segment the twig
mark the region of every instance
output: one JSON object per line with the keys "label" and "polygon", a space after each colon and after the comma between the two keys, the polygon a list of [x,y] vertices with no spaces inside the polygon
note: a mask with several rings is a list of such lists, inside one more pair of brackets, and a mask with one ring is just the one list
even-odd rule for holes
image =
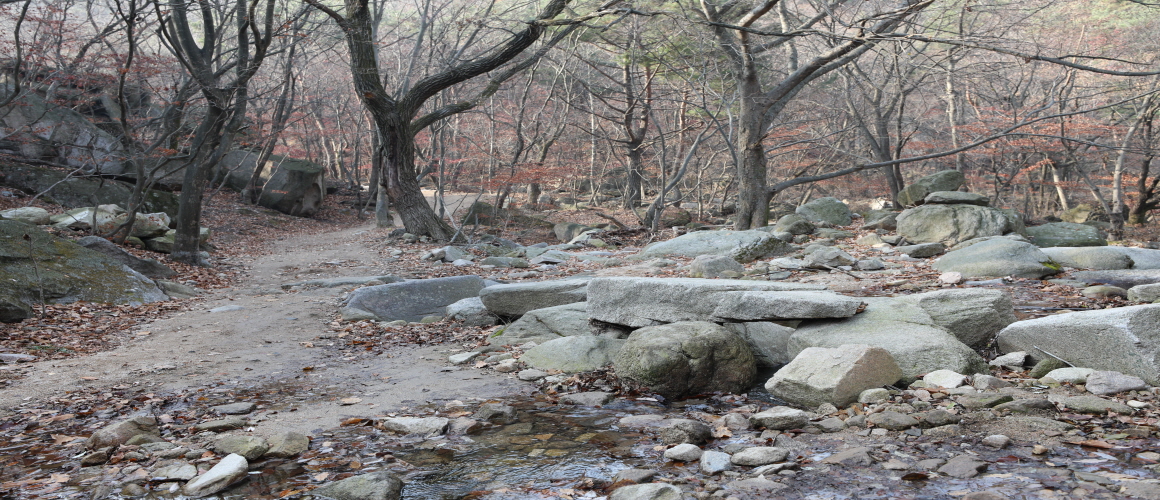
{"label": "twig", "polygon": [[630,229],[626,225],[622,223],[615,218],[611,216],[598,211],[592,210],[593,214],[597,216],[605,219],[610,221],[614,224],[620,229],[625,230]]}
{"label": "twig", "polygon": [[1032,347],[1047,355],[1048,356],[1063,362],[1069,366],[1075,367],[1075,365],[1062,358],[1051,353],[1037,346],[1033,345]]}
{"label": "twig", "polygon": [[837,268],[823,264],[815,264],[822,266],[822,267],[831,271],[835,271],[843,273],[848,275],[853,278],[857,280],[861,280],[862,278],[853,274],[854,273]]}

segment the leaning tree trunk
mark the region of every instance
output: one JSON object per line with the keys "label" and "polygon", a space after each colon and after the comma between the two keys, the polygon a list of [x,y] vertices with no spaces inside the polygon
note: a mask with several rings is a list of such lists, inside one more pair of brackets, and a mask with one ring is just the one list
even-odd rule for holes
{"label": "leaning tree trunk", "polygon": [[384,189],[399,214],[405,229],[410,233],[429,236],[434,239],[442,241],[450,240],[455,234],[455,230],[436,214],[422,193],[415,166],[414,141],[407,121],[394,113],[378,124],[383,158],[383,170],[380,177],[380,188]]}

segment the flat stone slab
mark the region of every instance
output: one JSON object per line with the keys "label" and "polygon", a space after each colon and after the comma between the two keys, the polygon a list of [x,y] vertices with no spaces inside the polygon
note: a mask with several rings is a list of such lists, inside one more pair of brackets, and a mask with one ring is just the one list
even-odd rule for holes
{"label": "flat stone slab", "polygon": [[766,291],[818,291],[826,289],[823,285],[759,281],[698,279],[694,278],[659,278],[609,277],[592,279],[589,283],[587,308],[590,319],[637,328],[681,321],[711,321],[714,313],[720,303],[727,298],[727,292]]}
{"label": "flat stone slab", "polygon": [[1072,273],[1072,278],[1089,284],[1102,283],[1127,289],[1141,285],[1160,283],[1160,269],[1131,269],[1129,270],[1104,270],[1080,271]]}
{"label": "flat stone slab", "polygon": [[723,298],[711,315],[715,320],[728,321],[756,321],[794,319],[847,318],[854,315],[863,303],[857,299],[830,292],[812,291],[754,291],[752,292],[731,292],[723,294]]}
{"label": "flat stone slab", "polygon": [[286,288],[297,286],[303,286],[325,288],[330,288],[361,285],[374,281],[379,281],[383,284],[395,283],[404,281],[402,278],[390,275],[382,275],[379,276],[343,277],[333,278],[317,279],[285,284],[283,287]]}
{"label": "flat stone slab", "polygon": [[493,285],[480,291],[479,296],[486,308],[493,313],[502,316],[521,316],[533,310],[586,301],[588,279],[569,279],[551,281]]}
{"label": "flat stone slab", "polygon": [[435,315],[442,316],[447,306],[465,298],[477,296],[486,285],[479,276],[468,275],[451,277],[414,280],[360,288],[352,292],[346,303],[346,307],[371,312],[383,321],[397,320],[418,321],[425,317]]}

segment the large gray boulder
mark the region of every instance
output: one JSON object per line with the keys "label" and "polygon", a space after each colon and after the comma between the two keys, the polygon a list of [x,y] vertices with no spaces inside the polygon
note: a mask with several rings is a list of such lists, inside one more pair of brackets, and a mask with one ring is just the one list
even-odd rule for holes
{"label": "large gray boulder", "polygon": [[744,275],[745,269],[742,265],[735,260],[729,257],[720,255],[699,255],[688,266],[690,277],[699,278],[737,278]]}
{"label": "large gray boulder", "polygon": [[1011,276],[1025,278],[1039,278],[1059,272],[1060,267],[1034,245],[1005,238],[994,238],[974,244],[970,246],[949,252],[935,261],[932,267],[942,272],[959,272],[965,277],[996,277]]}
{"label": "large gray boulder", "polygon": [[576,237],[585,232],[596,228],[593,227],[576,223],[566,222],[558,223],[553,227],[553,233],[559,241],[566,243],[571,241]]}
{"label": "large gray boulder", "polygon": [[134,256],[110,241],[98,236],[87,236],[77,239],[76,243],[86,248],[99,252],[124,265],[150,278],[165,278],[175,276],[177,272],[153,259],[141,259]]}
{"label": "large gray boulder", "polygon": [[811,234],[816,229],[815,225],[803,216],[795,213],[785,215],[778,220],[774,226],[773,232],[786,232],[794,235]]}
{"label": "large gray boulder", "polygon": [[633,332],[615,358],[614,366],[619,376],[638,382],[667,398],[673,398],[717,391],[739,393],[749,388],[756,374],[756,362],[745,340],[720,325],[707,322],[679,322],[671,324],[642,328]]}
{"label": "large gray boulder", "polygon": [[1101,283],[1127,289],[1141,285],[1160,283],[1160,269],[1132,269],[1126,270],[1080,271],[1072,273],[1071,278],[1091,284]]}
{"label": "large gray boulder", "polygon": [[1153,249],[1133,247],[1109,247],[1131,258],[1133,262],[1132,269],[1160,269],[1160,249]]}
{"label": "large gray boulder", "polygon": [[521,344],[531,341],[540,343],[566,336],[591,335],[592,331],[589,322],[586,303],[579,302],[529,311],[506,328],[501,335],[492,340],[493,344],[502,345]]}
{"label": "large gray boulder", "polygon": [[525,352],[519,359],[532,367],[544,371],[559,370],[568,374],[593,370],[610,364],[626,342],[625,340],[589,335],[576,335],[549,340]]}
{"label": "large gray boulder", "polygon": [[776,372],[774,376],[766,382],[765,387],[770,394],[790,403],[807,408],[815,408],[827,402],[841,408],[857,401],[860,393],[865,390],[894,384],[903,377],[903,373],[889,352],[881,348],[855,344],[849,344],[833,348],[808,348],[803,350],[788,364]]}
{"label": "large gray boulder", "polygon": [[912,206],[921,204],[930,193],[942,191],[956,191],[965,183],[965,177],[960,170],[945,170],[923,177],[915,181],[900,191],[897,197],[898,204],[902,206]]}
{"label": "large gray boulder", "polygon": [[346,303],[346,307],[369,312],[385,321],[400,320],[417,321],[426,316],[443,315],[447,306],[465,298],[477,296],[485,285],[481,277],[469,275],[408,281],[360,288],[351,293]]}
{"label": "large gray boulder", "polygon": [[310,217],[320,208],[326,192],[325,181],[325,168],[308,160],[296,159],[272,155],[270,162],[276,164],[274,172],[268,181],[263,185],[258,201],[259,205],[293,216]]}
{"label": "large gray boulder", "polygon": [[845,226],[851,224],[852,220],[852,214],[847,205],[840,200],[832,197],[825,197],[808,202],[796,208],[795,212],[812,222],[823,222],[839,226]]}
{"label": "large gray boulder", "polygon": [[961,373],[987,373],[987,364],[976,352],[942,327],[922,308],[910,302],[883,297],[866,297],[867,306],[864,312],[844,320],[822,320],[803,322],[789,339],[788,351],[792,357],[809,347],[835,348],[847,344],[864,344],[885,349],[891,354],[903,372],[903,378],[913,380],[924,374],[940,369],[949,369]]}
{"label": "large gray boulder", "polygon": [[704,321],[712,319],[718,306],[731,292],[821,290],[826,287],[820,285],[763,281],[698,279],[694,278],[656,278],[610,277],[593,279],[589,282],[587,307],[590,318],[600,321],[628,326],[634,328],[683,321]]}
{"label": "large gray boulder", "polygon": [[[15,149],[24,157],[54,162],[90,173],[121,174],[125,172],[123,145],[117,138],[98,127],[82,114],[68,107],[48,102],[36,92],[24,92],[19,97],[0,109],[0,127],[5,131],[1,145],[5,149]],[[0,100],[6,98],[11,89],[10,84],[0,82]]]}
{"label": "large gray boulder", "polygon": [[966,204],[984,206],[990,206],[990,199],[986,196],[974,193],[955,191],[936,191],[927,195],[924,199],[924,204]]}
{"label": "large gray boulder", "polygon": [[1006,291],[991,289],[950,289],[900,297],[896,300],[912,303],[920,307],[931,317],[935,324],[943,328],[972,348],[979,349],[986,347],[1000,330],[1016,321],[1012,299]]}
{"label": "large gray boulder", "polygon": [[[31,313],[30,305],[43,300],[49,303],[67,303],[82,301],[133,305],[168,300],[167,296],[149,278],[101,253],[83,247],[71,241],[48,234],[34,226],[14,221],[0,220],[0,262],[4,263],[0,268],[0,321],[13,322],[29,317]],[[30,236],[30,241],[23,240],[25,235]]]}
{"label": "large gray boulder", "polygon": [[1024,232],[1037,247],[1076,247],[1107,246],[1107,242],[1098,228],[1089,225],[1065,222],[1059,222],[1027,227]]}
{"label": "large gray boulder", "polygon": [[1065,313],[1013,323],[999,333],[997,340],[1001,352],[1026,351],[1038,357],[1043,349],[1075,366],[1098,370],[1115,371],[1140,377],[1153,386],[1160,382],[1160,305],[1152,304],[1099,310]]}
{"label": "large gray boulder", "polygon": [[1095,247],[1047,247],[1040,250],[1060,266],[1082,269],[1107,270],[1126,269],[1133,267],[1133,260],[1125,253],[1114,247],[1099,246]]}
{"label": "large gray boulder", "polygon": [[1160,301],[1160,283],[1154,284],[1138,285],[1128,290],[1128,299],[1132,301],[1145,302],[1155,302]]}
{"label": "large gray boulder", "polygon": [[[129,200],[133,190],[133,185],[123,182],[109,179],[70,175],[69,172],[46,168],[0,162],[0,175],[3,179],[3,184],[30,194],[46,192],[42,199],[59,204],[68,208],[91,207],[95,203],[99,205],[124,203]],[[178,210],[178,197],[173,193],[153,189],[145,191],[141,211],[149,213],[163,212],[175,218]]]}
{"label": "large gray boulder", "polygon": [[854,315],[862,304],[861,300],[825,291],[739,291],[721,294],[721,299],[711,316],[712,320],[721,322],[744,321],[761,321],[826,318],[847,318]]}
{"label": "large gray boulder", "polygon": [[673,239],[648,245],[639,254],[640,258],[652,258],[674,256],[693,258],[700,255],[721,255],[730,257],[741,263],[746,263],[763,258],[786,254],[793,250],[790,245],[769,233],[755,230],[743,231],[722,231],[699,231],[686,234]]}
{"label": "large gray boulder", "polygon": [[494,314],[506,317],[516,317],[524,315],[527,311],[586,301],[588,280],[582,278],[550,281],[495,285],[481,290],[479,295],[485,307]]}
{"label": "large gray boulder", "polygon": [[1017,230],[1017,224],[1007,212],[996,208],[963,204],[954,205],[930,204],[905,210],[897,217],[897,232],[908,241],[914,243],[942,243],[949,246],[968,240],[981,237],[1002,235]]}
{"label": "large gray boulder", "polygon": [[48,211],[39,207],[27,206],[29,207],[21,207],[0,211],[0,217],[33,225],[45,225],[50,224],[50,215]]}
{"label": "large gray boulder", "polygon": [[724,326],[743,338],[748,344],[759,368],[775,368],[787,363],[793,358],[789,357],[787,344],[795,329],[773,322],[756,322],[730,323],[725,323]]}
{"label": "large gray boulder", "polygon": [[313,496],[337,500],[397,500],[401,498],[401,492],[404,485],[403,481],[394,474],[387,471],[379,471],[349,477],[341,480],[328,483],[310,492]]}

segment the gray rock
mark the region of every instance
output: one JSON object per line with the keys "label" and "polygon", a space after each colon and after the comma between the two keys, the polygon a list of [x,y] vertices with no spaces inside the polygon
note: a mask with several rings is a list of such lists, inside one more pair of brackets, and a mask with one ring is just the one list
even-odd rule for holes
{"label": "gray rock", "polygon": [[96,431],[87,439],[86,446],[90,449],[98,449],[113,446],[120,446],[135,436],[143,434],[154,436],[158,436],[159,432],[156,419],[152,417],[139,416],[117,422],[104,427]]}
{"label": "gray rock", "polygon": [[1099,283],[1129,289],[1142,285],[1160,283],[1160,269],[1132,269],[1126,270],[1080,271],[1072,272],[1072,278],[1090,284]]}
{"label": "gray rock", "polygon": [[938,472],[953,477],[963,479],[974,477],[983,472],[988,468],[988,463],[969,455],[960,455],[951,459],[944,465],[938,469]]}
{"label": "gray rock", "polygon": [[784,461],[789,454],[789,450],[775,447],[751,447],[733,454],[731,458],[731,462],[736,465],[747,466],[761,466]]}
{"label": "gray rock", "polygon": [[854,266],[857,270],[864,271],[868,271],[881,270],[885,268],[883,261],[877,258],[871,258],[857,261]]}
{"label": "gray rock", "polygon": [[1045,377],[1050,378],[1058,382],[1064,383],[1079,384],[1085,383],[1088,376],[1096,370],[1088,368],[1076,367],[1065,367],[1050,371]]}
{"label": "gray rock", "polygon": [[729,454],[710,450],[704,451],[700,460],[700,470],[703,474],[710,475],[714,475],[723,472],[732,468],[731,458]]}
{"label": "gray rock", "polygon": [[196,297],[202,294],[203,290],[195,287],[180,283],[161,279],[155,279],[156,284],[165,294],[174,299],[186,299]]}
{"label": "gray rock", "polygon": [[898,234],[913,243],[942,243],[948,246],[979,237],[1002,235],[1015,230],[1016,224],[1006,212],[996,208],[962,204],[958,205],[924,205],[903,211],[898,217]]}
{"label": "gray rock", "polygon": [[210,407],[214,412],[227,415],[238,415],[252,413],[256,408],[256,404],[249,402],[240,402],[236,403],[232,403]]}
{"label": "gray rock", "polygon": [[957,388],[965,384],[967,377],[951,370],[936,370],[925,375],[922,379],[930,387]]}
{"label": "gray rock", "polygon": [[1059,267],[1045,254],[1033,245],[1003,238],[998,238],[977,243],[965,248],[954,250],[944,255],[934,262],[933,267],[942,272],[959,272],[965,277],[994,277],[1011,276],[1025,278],[1039,278],[1059,272]]}
{"label": "gray rock", "polygon": [[755,414],[749,419],[753,427],[762,427],[773,430],[779,430],[800,429],[805,427],[809,422],[810,415],[807,412],[786,406],[778,406]]}
{"label": "gray rock", "polygon": [[530,311],[556,306],[584,302],[587,297],[588,279],[567,279],[550,281],[495,285],[485,288],[479,292],[479,297],[487,309],[496,315],[510,317],[522,316]]}
{"label": "gray rock", "polygon": [[1011,439],[1005,435],[998,434],[996,435],[991,435],[984,438],[981,442],[983,445],[997,449],[1003,449],[1010,443]]}
{"label": "gray rock", "polygon": [[922,258],[931,257],[942,253],[946,250],[946,246],[941,243],[925,243],[913,245],[900,246],[895,248],[898,253],[906,255],[913,258]]}
{"label": "gray rock", "polygon": [[370,312],[383,321],[401,320],[418,321],[426,316],[443,314],[447,306],[465,298],[477,296],[484,287],[484,281],[477,276],[456,276],[450,277],[408,281],[360,288],[352,292],[345,305],[348,307]]}
{"label": "gray rock", "polygon": [[1118,270],[1131,268],[1133,264],[1132,259],[1124,253],[1113,247],[1045,247],[1040,250],[1060,266],[1082,269],[1107,270]]}
{"label": "gray rock", "polygon": [[369,321],[377,321],[381,319],[373,313],[358,308],[350,307],[343,307],[339,309],[340,320],[348,322]]}
{"label": "gray rock", "polygon": [[890,354],[885,349],[853,344],[848,344],[833,348],[805,348],[788,364],[779,370],[765,385],[769,393],[790,403],[812,408],[827,403],[842,407],[856,401],[864,390],[895,383],[903,376],[902,372]]}
{"label": "gray rock", "polygon": [[267,168],[273,173],[264,185],[258,200],[258,205],[297,217],[312,217],[321,206],[326,193],[325,178],[325,168],[308,160],[297,159],[271,154],[269,161]]}
{"label": "gray rock", "polygon": [[774,232],[783,232],[795,235],[811,234],[815,228],[814,224],[800,214],[788,214],[780,218],[774,226]]}
{"label": "gray rock", "polygon": [[488,257],[480,261],[480,265],[487,265],[504,268],[526,268],[530,267],[530,263],[524,259],[516,257]]}
{"label": "gray rock", "polygon": [[875,229],[894,230],[897,228],[897,212],[883,211],[872,211],[872,213],[867,214],[865,218],[865,223],[859,228],[865,230],[877,230]]}
{"label": "gray rock", "polygon": [[694,420],[684,419],[672,419],[665,425],[660,428],[659,435],[660,440],[666,444],[683,444],[685,443],[697,445],[703,444],[712,438],[712,430],[708,425]]}
{"label": "gray rock", "polygon": [[[68,208],[91,207],[94,202],[98,204],[111,204],[122,203],[129,198],[133,190],[133,184],[105,178],[95,179],[90,177],[74,175],[67,171],[7,162],[0,165],[0,174],[5,177],[5,186],[18,189],[27,193],[44,193],[54,202]],[[174,193],[152,189],[145,191],[141,211],[148,213],[163,212],[175,218],[178,210],[178,199]],[[118,174],[124,162],[122,155],[117,154],[116,159],[112,159],[117,165],[105,165],[113,168],[104,172]],[[70,155],[67,163],[75,163],[77,159],[93,157],[86,154]],[[30,95],[26,94],[20,99],[25,102]],[[54,150],[54,155],[61,150]],[[41,157],[35,154],[31,157]],[[14,116],[10,113],[6,117]],[[11,141],[12,136],[6,138]]]}
{"label": "gray rock", "polygon": [[170,481],[187,481],[197,476],[197,466],[186,462],[172,464],[158,468],[151,475],[151,480],[167,482]]}
{"label": "gray rock", "polygon": [[449,319],[457,321],[462,321],[465,325],[472,326],[488,326],[498,324],[499,318],[488,310],[479,297],[468,297],[446,306],[445,311],[445,316]]}
{"label": "gray rock", "polygon": [[845,344],[864,344],[882,348],[889,352],[902,371],[903,380],[912,380],[923,374],[940,369],[949,369],[966,374],[987,372],[986,363],[975,351],[942,328],[921,308],[911,303],[890,298],[864,297],[867,306],[864,312],[844,320],[819,320],[801,324],[788,341],[788,351],[795,356],[808,347],[839,347]]}
{"label": "gray rock", "polygon": [[310,442],[309,437],[299,433],[291,431],[282,431],[271,436],[268,440],[269,448],[264,456],[278,458],[292,458],[308,450]]}
{"label": "gray rock", "polygon": [[719,304],[728,296],[729,292],[823,290],[824,286],[808,284],[739,280],[718,280],[687,278],[654,278],[613,277],[609,278],[596,278],[589,282],[587,309],[591,319],[635,328],[682,321],[710,321]]}
{"label": "gray rock", "polygon": [[0,217],[32,225],[47,225],[51,223],[49,212],[43,208],[28,206],[4,210],[0,210]]}
{"label": "gray rock", "polygon": [[1107,242],[1103,237],[1098,229],[1090,225],[1065,222],[1055,222],[1026,228],[1026,235],[1038,247],[1074,247],[1107,246]]}
{"label": "gray rock", "polygon": [[474,257],[469,253],[455,246],[446,246],[432,250],[423,256],[424,260],[447,262],[449,263],[458,260],[470,260]]}
{"label": "gray rock", "polygon": [[822,464],[829,464],[851,466],[867,466],[871,465],[875,462],[869,454],[870,448],[858,447],[837,452],[821,460]]}
{"label": "gray rock", "polygon": [[897,202],[903,206],[911,206],[921,204],[931,192],[948,191],[956,191],[965,183],[965,176],[958,170],[946,170],[937,172],[919,179],[907,186],[898,193]]}
{"label": "gray rock", "polygon": [[251,461],[260,457],[268,451],[270,445],[262,438],[257,436],[241,435],[228,435],[220,437],[213,442],[210,448],[215,451],[221,454],[237,454]]}
{"label": "gray rock", "polygon": [[754,356],[758,368],[774,368],[786,364],[792,359],[789,355],[787,349],[788,340],[795,330],[777,323],[769,322],[745,322],[741,323],[727,323],[723,325],[746,340]]}
{"label": "gray rock", "polygon": [[[517,378],[524,381],[538,381],[550,375],[547,372],[535,369],[527,369],[517,372]],[[564,395],[563,398],[569,395]]]}
{"label": "gray rock", "polygon": [[238,417],[229,417],[222,419],[217,419],[199,423],[194,426],[194,430],[201,431],[221,432],[229,430],[239,429],[246,425],[246,421]]}
{"label": "gray rock", "polygon": [[484,403],[476,412],[472,418],[482,421],[503,425],[516,423],[518,420],[517,412],[514,407],[500,403]]}
{"label": "gray rock", "polygon": [[1015,371],[1022,371],[1028,357],[1028,353],[1024,351],[1016,351],[999,356],[989,362],[989,366],[997,367]]}
{"label": "gray rock", "polygon": [[924,204],[965,204],[983,206],[990,206],[990,198],[979,194],[966,192],[954,191],[935,191],[927,195],[924,199]]}
{"label": "gray rock", "polygon": [[560,395],[560,402],[567,404],[582,406],[599,407],[607,404],[615,399],[615,394],[599,391],[586,392],[566,394]]}
{"label": "gray rock", "polygon": [[1005,403],[1013,401],[1013,396],[1006,394],[981,393],[961,395],[955,398],[955,402],[964,407],[970,409],[992,408]]}
{"label": "gray rock", "polygon": [[312,495],[335,500],[400,500],[404,482],[391,472],[383,471],[369,473],[353,476],[342,480],[329,483],[311,491]]}
{"label": "gray rock", "polygon": [[283,288],[298,286],[325,288],[332,288],[352,286],[359,286],[367,284],[371,282],[382,282],[376,284],[385,284],[396,283],[404,281],[403,279],[392,275],[380,275],[376,276],[366,276],[313,279],[294,283],[290,283],[282,285]]}
{"label": "gray rock", "polygon": [[623,483],[629,483],[634,484],[646,482],[654,478],[659,472],[651,469],[634,469],[624,469],[616,473],[613,477],[612,484]]}
{"label": "gray rock", "polygon": [[978,390],[982,391],[998,389],[1007,387],[1011,387],[1014,385],[1000,378],[988,375],[976,375],[972,380],[971,385]]}
{"label": "gray rock", "polygon": [[194,498],[199,498],[217,493],[227,488],[231,485],[245,478],[248,473],[248,461],[240,455],[230,454],[225,457],[217,464],[208,471],[187,483],[183,489],[184,494]]}
{"label": "gray rock", "polygon": [[593,332],[589,324],[587,304],[580,302],[530,311],[504,329],[502,334],[493,341],[496,345],[522,344],[531,341],[541,343],[558,338],[572,336],[589,335]]}
{"label": "gray rock", "polygon": [[822,247],[814,250],[807,254],[804,259],[807,267],[824,269],[851,265],[855,263],[856,259],[846,252],[836,247]]}
{"label": "gray rock", "polygon": [[648,483],[623,486],[613,491],[609,496],[609,500],[681,500],[683,495],[681,489],[675,486],[664,483]]}
{"label": "gray rock", "polygon": [[741,393],[750,386],[756,374],[756,362],[745,340],[721,326],[706,322],[680,322],[672,324],[642,328],[633,332],[615,358],[614,365],[618,376],[635,381],[668,398],[714,391]]}
{"label": "gray rock", "polygon": [[1088,392],[1097,395],[1107,395],[1130,391],[1143,390],[1147,388],[1148,384],[1141,378],[1112,371],[1094,371],[1087,376],[1085,386]]}
{"label": "gray rock", "polygon": [[932,318],[935,324],[945,329],[962,342],[975,349],[986,347],[1000,330],[1016,321],[1013,303],[1009,294],[1003,290],[987,289],[949,289],[907,296],[897,299],[915,304],[921,308]]}
{"label": "gray rock", "polygon": [[695,278],[738,278],[744,274],[745,268],[735,260],[728,256],[716,255],[699,255],[689,264],[689,276]]}
{"label": "gray rock", "polygon": [[558,240],[566,243],[583,233],[596,228],[576,223],[564,222],[556,224],[553,228],[553,231]]}
{"label": "gray rock", "polygon": [[841,419],[837,417],[830,417],[817,422],[812,425],[814,425],[823,432],[828,433],[832,433],[839,432],[846,428],[846,423]]}
{"label": "gray rock", "polygon": [[1081,293],[1084,297],[1093,298],[1105,298],[1116,297],[1127,298],[1127,290],[1119,287],[1104,285],[1097,285],[1084,288]]}
{"label": "gray rock", "polygon": [[690,462],[699,460],[703,452],[699,446],[689,443],[683,443],[668,449],[664,452],[664,458],[674,461],[686,462]]}
{"label": "gray rock", "polygon": [[800,319],[835,318],[847,318],[853,316],[862,304],[861,300],[829,292],[813,291],[788,291],[782,292],[755,291],[751,292],[730,292],[722,294],[720,303],[710,316],[713,321],[762,321]]}
{"label": "gray rock", "polygon": [[1159,301],[1160,301],[1160,283],[1155,284],[1139,285],[1128,290],[1128,299],[1132,301],[1153,303]]}
{"label": "gray rock", "polygon": [[852,214],[846,204],[835,198],[831,197],[827,197],[811,201],[798,207],[795,211],[798,214],[813,222],[826,222],[838,226],[845,226],[851,224],[852,220]]}
{"label": "gray rock", "polygon": [[692,258],[701,255],[724,255],[742,263],[747,263],[759,259],[788,253],[793,249],[790,245],[767,232],[752,230],[748,231],[698,231],[686,234],[673,239],[648,245],[638,255],[641,259],[675,256]]}
{"label": "gray rock", "polygon": [[557,370],[567,373],[574,373],[594,370],[612,363],[627,341],[618,339],[588,335],[579,335],[558,338],[544,342],[525,352],[520,360],[535,368],[548,371]]}
{"label": "gray rock", "polygon": [[1115,371],[1139,377],[1151,384],[1160,383],[1160,368],[1156,361],[1160,355],[1160,305],[1143,305],[1110,309],[1060,314],[1013,323],[1000,332],[997,338],[1000,352],[1021,351],[1036,352],[1035,347],[1049,346],[1051,353],[1073,364],[1098,370]]}
{"label": "gray rock", "polygon": [[445,432],[450,422],[449,419],[442,417],[396,417],[383,419],[381,422],[384,429],[392,432],[409,435],[413,434],[426,436],[441,435]]}
{"label": "gray rock", "polygon": [[1140,270],[1151,269],[1160,269],[1160,249],[1156,249],[1132,247],[1110,247],[1131,258],[1133,262],[1132,268]]}
{"label": "gray rock", "polygon": [[928,412],[922,416],[921,425],[926,428],[931,428],[957,424],[962,420],[960,416],[941,409]]}
{"label": "gray rock", "polygon": [[918,420],[911,416],[894,411],[885,411],[868,415],[867,422],[877,427],[895,431],[900,431],[919,425]]}

